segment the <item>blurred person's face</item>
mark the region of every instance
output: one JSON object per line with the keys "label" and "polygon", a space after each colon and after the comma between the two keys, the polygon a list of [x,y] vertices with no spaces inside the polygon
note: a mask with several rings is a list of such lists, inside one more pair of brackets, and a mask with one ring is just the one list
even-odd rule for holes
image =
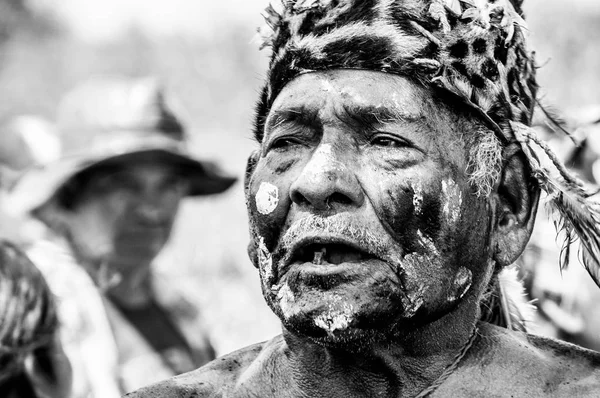
{"label": "blurred person's face", "polygon": [[436,101],[429,92],[406,78],[374,72],[341,70],[327,73],[318,72],[299,76],[281,91],[268,114],[260,155],[246,186],[256,264],[259,268],[266,300],[288,330],[327,342],[347,342],[382,335],[425,319],[436,319],[452,310],[470,289],[478,290],[490,269],[490,210],[485,200],[473,194],[467,175],[467,150],[461,136],[469,132],[456,131],[457,116],[444,108],[436,109]]}
{"label": "blurred person's face", "polygon": [[121,271],[141,266],[146,266],[161,250],[169,237],[177,210],[181,200],[187,193],[187,183],[177,168],[161,163],[145,161],[123,165],[110,171],[94,174],[90,180],[84,184],[83,191],[79,193],[73,209],[64,213],[67,234],[78,255],[95,264],[107,262]]}

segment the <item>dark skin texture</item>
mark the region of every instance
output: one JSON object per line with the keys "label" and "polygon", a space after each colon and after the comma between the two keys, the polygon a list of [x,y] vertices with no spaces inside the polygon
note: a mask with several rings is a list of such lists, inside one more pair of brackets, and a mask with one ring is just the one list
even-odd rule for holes
{"label": "dark skin texture", "polygon": [[[266,343],[238,351],[188,375],[140,391],[131,397],[414,397],[437,380],[454,361],[476,330],[480,297],[495,268],[512,263],[522,251],[531,233],[538,195],[528,189],[524,166],[517,152],[509,148],[503,173],[490,197],[477,197],[467,175],[468,147],[463,137],[480,126],[445,107],[431,92],[402,77],[367,71],[342,70],[304,74],[285,86],[268,115],[262,150],[251,159],[250,176],[245,185],[253,239],[249,251],[260,272],[264,298],[283,323],[283,335]],[[592,373],[598,356],[569,349],[552,350],[547,343],[480,323],[475,342],[454,373],[433,396],[510,396],[507,382],[534,380],[514,388],[513,392],[529,391],[529,396],[543,396],[544,383],[554,380],[554,391],[586,391],[564,389],[583,369]],[[557,382],[555,376],[561,370],[569,375]],[[501,378],[484,376],[488,371]],[[543,370],[532,371],[543,362]]]}

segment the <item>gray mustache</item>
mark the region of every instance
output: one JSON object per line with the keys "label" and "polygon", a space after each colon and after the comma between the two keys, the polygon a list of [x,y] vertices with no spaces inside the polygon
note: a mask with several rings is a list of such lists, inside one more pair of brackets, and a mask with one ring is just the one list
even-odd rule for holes
{"label": "gray mustache", "polygon": [[362,251],[386,260],[391,247],[399,245],[381,228],[380,233],[375,233],[371,231],[362,223],[342,213],[326,217],[318,216],[310,214],[305,217],[292,223],[282,236],[276,251],[280,254],[289,253],[300,240],[309,236],[324,236],[351,242]]}

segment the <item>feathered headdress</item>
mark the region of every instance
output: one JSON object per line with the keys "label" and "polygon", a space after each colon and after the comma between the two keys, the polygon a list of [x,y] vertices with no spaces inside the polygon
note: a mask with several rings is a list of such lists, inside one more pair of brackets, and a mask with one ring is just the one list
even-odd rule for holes
{"label": "feathered headdress", "polygon": [[285,85],[300,74],[318,70],[339,69],[367,69],[406,76],[420,82],[445,90],[472,107],[495,134],[502,145],[518,144],[530,165],[532,180],[547,194],[549,207],[557,216],[557,229],[563,231],[565,238],[561,266],[566,267],[570,245],[578,238],[581,242],[581,258],[592,278],[600,287],[600,207],[591,199],[582,182],[570,173],[530,126],[537,102],[534,55],[527,48],[526,27],[521,8],[522,0],[281,0],[281,8],[269,7],[265,15],[267,27],[259,31],[264,46],[271,47],[272,53],[267,81],[257,107],[255,131],[256,140],[262,141],[265,119],[274,100]]}

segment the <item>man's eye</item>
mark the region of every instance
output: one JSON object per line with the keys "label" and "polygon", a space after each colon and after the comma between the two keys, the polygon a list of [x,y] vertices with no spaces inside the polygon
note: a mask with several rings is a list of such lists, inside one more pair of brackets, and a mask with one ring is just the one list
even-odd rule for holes
{"label": "man's eye", "polygon": [[137,185],[135,179],[124,175],[118,174],[114,174],[98,180],[96,187],[98,190],[107,193],[119,191],[121,192],[126,191],[131,192],[137,190]]}
{"label": "man's eye", "polygon": [[163,187],[162,191],[167,192],[184,191],[188,189],[188,181],[182,176],[177,175],[168,179],[163,183]]}
{"label": "man's eye", "polygon": [[404,140],[397,137],[392,136],[388,135],[375,135],[371,140],[371,145],[383,147],[394,148],[398,148],[407,147],[408,143]]}
{"label": "man's eye", "polygon": [[272,149],[284,149],[292,146],[299,145],[302,143],[299,139],[291,137],[280,137],[282,138],[278,138],[273,141],[270,147]]}

